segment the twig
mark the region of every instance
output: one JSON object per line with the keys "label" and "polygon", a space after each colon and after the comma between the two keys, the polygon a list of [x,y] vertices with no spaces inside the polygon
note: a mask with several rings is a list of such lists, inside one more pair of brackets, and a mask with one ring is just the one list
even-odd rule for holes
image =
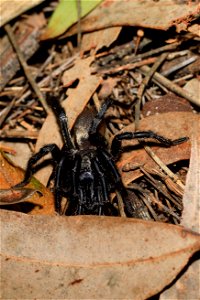
{"label": "twig", "polygon": [[144,203],[150,212],[153,217],[155,221],[159,221],[159,219],[156,213],[151,205],[150,197],[149,195],[143,196],[145,195],[141,195],[141,198]]}
{"label": "twig", "polygon": [[184,190],[184,186],[182,182],[181,181],[178,176],[173,173],[161,160],[151,149],[149,146],[144,146],[144,148],[149,155],[164,172],[171,178]]}
{"label": "twig", "polygon": [[[179,86],[163,76],[157,72],[155,72],[153,76],[153,79],[157,80],[160,83],[166,87],[171,91],[184,98],[196,105],[199,106],[199,102],[197,98],[196,98],[190,93]],[[150,70],[151,69],[147,66],[143,66],[139,68],[145,74],[147,74]]]}
{"label": "twig", "polygon": [[173,73],[181,69],[197,60],[197,56],[193,56],[172,67],[166,70],[161,73],[164,76],[168,76]]}
{"label": "twig", "polygon": [[22,87],[22,90],[17,93],[17,94],[9,104],[9,105],[5,107],[0,116],[0,128],[2,125],[9,113],[12,109],[16,102],[18,97],[20,97],[25,90],[26,90],[26,85],[23,89]]}
{"label": "twig", "polygon": [[1,127],[4,121],[9,113],[13,107],[15,103],[16,99],[16,97],[9,103],[10,104],[3,109],[5,110],[2,110],[0,117],[0,127]]}
{"label": "twig", "polygon": [[168,199],[174,204],[176,205],[177,209],[182,210],[182,206],[181,203],[179,203],[177,199],[175,199],[169,194],[167,190],[165,190],[163,184],[158,181],[155,180],[151,175],[152,174],[149,174],[145,168],[141,167],[140,169],[146,176],[146,180],[157,190],[164,196]]}
{"label": "twig", "polygon": [[152,58],[148,58],[141,61],[138,61],[134,63],[128,63],[124,65],[110,68],[109,66],[108,69],[103,68],[102,70],[101,68],[93,70],[92,73],[105,74],[113,74],[122,71],[127,70],[131,70],[141,66],[154,63],[156,59],[155,57],[150,57]]}
{"label": "twig", "polygon": [[176,48],[177,48],[180,43],[178,42],[176,42],[176,43],[164,45],[164,46],[142,53],[135,56],[134,54],[130,55],[128,58],[123,60],[122,63],[131,62],[137,61],[143,59],[147,57],[152,57],[150,56],[156,55],[160,53],[172,50]]}
{"label": "twig", "polygon": [[137,95],[140,100],[141,100],[142,97],[144,93],[145,88],[148,84],[153,75],[160,66],[164,61],[167,57],[168,56],[168,52],[164,52],[166,53],[162,53],[158,58],[150,69],[148,73],[147,73],[140,86],[138,89],[138,91]]}
{"label": "twig", "polygon": [[180,217],[170,209],[168,208],[164,205],[152,195],[151,196],[151,201],[157,204],[160,209],[166,213],[169,214],[175,218],[179,221],[180,221]]}
{"label": "twig", "polygon": [[15,50],[19,61],[29,82],[32,88],[36,94],[43,107],[47,114],[50,110],[43,96],[36,83],[29,70],[29,68],[24,58],[24,56],[19,47],[17,43],[11,27],[8,23],[6,26],[5,24],[5,29],[12,45]]}
{"label": "twig", "polygon": [[126,215],[124,209],[124,203],[121,195],[116,189],[115,193],[116,191],[116,194],[118,202],[118,206],[121,218],[122,217],[126,217]]}
{"label": "twig", "polygon": [[139,127],[140,111],[140,107],[145,88],[149,82],[153,75],[163,62],[167,57],[168,56],[168,52],[166,52],[161,54],[150,69],[148,73],[147,73],[140,86],[138,90],[138,91],[137,95],[139,100],[137,103],[135,107],[135,129],[136,131]]}
{"label": "twig", "polygon": [[0,134],[1,138],[18,138],[22,139],[20,138],[29,139],[37,139],[38,137],[38,133],[39,135],[38,131],[19,130],[0,130]]}
{"label": "twig", "polygon": [[[38,86],[40,87],[44,87],[44,85],[48,83],[51,79],[57,76],[64,71],[69,68],[73,66],[74,61],[78,55],[74,55],[76,56],[71,57],[65,62],[51,73],[51,75],[49,75],[44,78],[39,82],[38,81]],[[21,101],[27,97],[31,94],[30,90],[25,93],[24,94],[18,101],[20,102]]]}

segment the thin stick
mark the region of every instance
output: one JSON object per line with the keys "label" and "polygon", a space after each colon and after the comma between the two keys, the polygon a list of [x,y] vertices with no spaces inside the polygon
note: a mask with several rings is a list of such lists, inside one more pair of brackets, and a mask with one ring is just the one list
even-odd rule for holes
{"label": "thin stick", "polygon": [[144,146],[144,148],[146,151],[150,156],[157,164],[158,165],[159,165],[164,172],[171,178],[184,190],[184,186],[182,182],[181,181],[178,176],[173,173],[161,160],[151,149],[149,146]]}
{"label": "thin stick", "polygon": [[123,200],[121,195],[116,189],[115,193],[116,191],[116,194],[118,202],[118,206],[121,218],[122,217],[126,217],[126,213],[125,215]]}
{"label": "thin stick", "polygon": [[[193,96],[193,95],[176,84],[163,76],[157,72],[155,72],[153,76],[153,79],[157,80],[160,83],[166,87],[171,91],[184,98],[196,105],[199,106],[200,106],[198,99],[198,96],[197,98]],[[150,67],[146,66],[139,67],[142,72],[146,74],[150,71]]]}
{"label": "thin stick", "polygon": [[37,96],[47,114],[50,110],[44,98],[35,81],[29,70],[29,68],[24,58],[24,56],[17,43],[11,27],[8,23],[5,27],[4,27],[6,31],[11,43],[13,47],[16,52],[18,59],[24,71],[25,75],[27,78],[32,88]]}
{"label": "thin stick", "polygon": [[138,90],[138,91],[137,95],[139,99],[141,99],[144,93],[145,88],[148,84],[153,75],[160,66],[164,61],[167,57],[169,53],[167,52],[163,53],[158,57],[158,58],[150,69],[148,73],[147,73],[140,86]]}
{"label": "thin stick", "polygon": [[148,73],[147,73],[140,86],[138,90],[138,91],[137,95],[139,100],[136,105],[135,108],[135,130],[138,130],[139,126],[140,110],[141,103],[143,94],[144,94],[145,89],[147,85],[151,79],[153,75],[160,66],[164,61],[167,57],[169,53],[167,52],[165,52],[161,54],[150,69]]}
{"label": "thin stick", "polygon": [[0,134],[1,138],[17,138],[22,139],[20,138],[29,139],[37,139],[39,134],[38,131],[21,130],[0,130]]}
{"label": "thin stick", "polygon": [[[59,76],[59,74],[63,72],[67,69],[73,66],[75,60],[78,55],[74,55],[76,56],[71,57],[68,59],[61,65],[52,72],[51,75],[48,75],[42,79],[42,80],[38,82],[38,85],[40,88],[45,86],[51,79],[57,76]],[[23,100],[31,94],[30,90],[29,90],[20,97],[20,99],[18,99],[19,102]]]}
{"label": "thin stick", "polygon": [[145,59],[141,61],[138,61],[134,63],[128,63],[124,65],[110,68],[110,67],[106,69],[107,68],[98,68],[93,71],[92,72],[92,73],[105,74],[113,74],[122,71],[127,70],[131,70],[141,66],[143,66],[147,64],[151,64],[155,62],[156,58],[155,57],[151,57],[146,59]]}

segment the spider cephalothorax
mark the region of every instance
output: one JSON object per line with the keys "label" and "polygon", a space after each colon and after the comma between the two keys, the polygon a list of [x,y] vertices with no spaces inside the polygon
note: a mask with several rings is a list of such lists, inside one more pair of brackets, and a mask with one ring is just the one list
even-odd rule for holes
{"label": "spider cephalothorax", "polygon": [[[135,132],[126,132],[116,135],[112,141],[110,149],[108,149],[106,141],[104,137],[98,133],[98,128],[110,102],[106,101],[95,117],[90,110],[86,110],[79,116],[74,127],[74,131],[75,139],[73,140],[68,129],[67,118],[64,110],[57,99],[52,98],[51,102],[51,106],[58,120],[64,143],[62,150],[55,144],[48,144],[41,148],[38,153],[32,156],[28,162],[24,180],[16,186],[23,186],[28,183],[34,171],[35,164],[44,156],[50,152],[52,155],[54,166],[55,184],[54,182],[55,205],[56,211],[60,214],[74,215],[81,214],[115,215],[118,213],[116,208],[112,204],[110,198],[110,192],[117,190],[122,196],[125,210],[128,216],[133,216],[134,214],[132,207],[128,198],[119,173],[115,164],[118,154],[121,149],[121,141],[136,138],[153,138],[167,146],[175,145],[186,140],[186,138],[182,138],[172,141],[156,134],[151,131]],[[61,203],[62,197],[68,198],[68,204],[64,212],[61,208]]]}

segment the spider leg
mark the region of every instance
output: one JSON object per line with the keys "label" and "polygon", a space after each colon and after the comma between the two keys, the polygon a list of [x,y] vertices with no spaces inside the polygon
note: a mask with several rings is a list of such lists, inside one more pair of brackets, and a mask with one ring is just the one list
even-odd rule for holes
{"label": "spider leg", "polygon": [[68,128],[68,120],[64,109],[61,105],[59,101],[54,97],[49,97],[48,101],[51,107],[54,111],[56,117],[60,126],[61,132],[64,140],[65,146],[67,146],[68,149],[75,149],[74,142],[73,144],[72,138],[70,132]]}
{"label": "spider leg", "polygon": [[122,196],[126,211],[128,215],[129,216],[133,216],[134,212],[130,202],[128,198],[128,195],[126,189],[125,189],[119,173],[116,167],[111,155],[106,151],[101,149],[100,151],[101,159],[104,165],[107,165],[108,172],[110,172],[113,178],[114,183],[116,190],[118,190]]}
{"label": "spider leg", "polygon": [[[98,193],[97,193],[99,205],[99,209],[98,214],[101,215],[102,213],[102,207],[104,204],[109,202],[109,198],[108,193],[106,186],[105,178],[103,173],[101,171],[98,165],[98,163],[97,158],[94,162],[94,166],[100,180],[101,184],[101,188],[98,188]],[[102,194],[102,199],[100,195],[100,194]]]}
{"label": "spider leg", "polygon": [[82,205],[84,202],[84,198],[82,189],[79,189],[79,197],[80,197],[79,201],[78,214],[81,215],[82,213]]}
{"label": "spider leg", "polygon": [[151,131],[141,131],[137,132],[126,132],[116,135],[113,140],[111,146],[111,152],[114,157],[117,157],[121,149],[121,144],[122,140],[127,140],[145,138],[152,138],[158,141],[167,147],[176,145],[182,143],[189,139],[186,137],[182,137],[178,139],[174,140],[169,139],[159,135]]}
{"label": "spider leg", "polygon": [[61,175],[64,159],[65,161],[65,157],[62,157],[62,158],[59,162],[56,168],[56,170],[55,175],[56,173],[54,188],[55,205],[55,209],[60,215],[61,213],[61,204],[62,194],[60,186],[61,182],[61,178],[62,174]]}
{"label": "spider leg", "polygon": [[44,156],[49,153],[51,153],[54,160],[57,161],[58,161],[60,154],[61,151],[60,150],[56,144],[48,144],[41,148],[38,153],[34,154],[29,160],[27,166],[25,174],[23,181],[13,187],[22,187],[29,183],[31,177],[35,170],[34,165]]}
{"label": "spider leg", "polygon": [[91,136],[95,135],[95,134],[100,123],[101,122],[104,115],[110,105],[111,105],[112,101],[113,100],[109,99],[108,100],[104,102],[99,111],[93,120],[91,126],[89,130],[89,136]]}
{"label": "spider leg", "polygon": [[[80,160],[75,158],[78,156],[75,156],[73,160],[68,160],[68,156],[63,156],[56,168],[56,173],[54,189],[55,199],[55,206],[56,210],[59,214],[63,214],[67,213],[65,208],[62,212],[61,209],[61,204],[62,196],[66,196],[70,206],[73,206],[74,204],[71,200],[69,196],[70,193],[74,199],[74,200],[78,202],[78,187],[76,179],[77,170],[78,170],[80,164]],[[65,169],[67,165],[68,166],[72,171],[68,174],[66,175]],[[69,167],[72,162],[73,164],[72,167]],[[75,159],[75,163],[73,163],[73,161]],[[69,207],[69,205],[67,209],[68,211]],[[64,188],[63,186],[64,183]]]}
{"label": "spider leg", "polygon": [[103,161],[104,165],[107,165],[108,169],[112,175],[116,183],[119,183],[119,185],[123,185],[121,179],[120,175],[116,167],[111,155],[106,151],[101,148],[102,149],[98,149],[99,151],[98,150],[99,154],[99,158],[100,156],[102,161]]}

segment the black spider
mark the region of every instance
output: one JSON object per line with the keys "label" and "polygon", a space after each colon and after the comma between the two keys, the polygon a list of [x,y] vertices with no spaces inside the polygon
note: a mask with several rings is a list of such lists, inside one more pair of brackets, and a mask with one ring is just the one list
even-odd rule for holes
{"label": "black spider", "polygon": [[51,101],[51,106],[57,118],[64,142],[61,151],[56,144],[48,144],[43,147],[29,159],[26,170],[24,180],[16,186],[21,187],[27,184],[35,170],[36,163],[44,156],[48,153],[51,153],[54,164],[55,184],[54,182],[55,205],[56,210],[59,214],[63,214],[61,207],[62,196],[68,199],[68,205],[64,212],[65,214],[70,215],[82,214],[115,215],[119,213],[110,200],[110,195],[112,191],[118,191],[122,196],[124,204],[124,208],[128,216],[133,216],[134,214],[131,204],[127,196],[127,192],[123,185],[120,175],[116,167],[115,162],[121,149],[121,141],[137,138],[152,138],[157,140],[166,146],[171,146],[181,143],[188,138],[182,138],[175,140],[171,140],[158,135],[151,131],[131,132],[127,132],[121,133],[115,136],[111,144],[109,151],[105,138],[97,132],[102,119],[111,101],[106,101],[102,106],[100,110],[94,118],[89,109],[79,116],[74,127],[74,131],[75,139],[73,140],[68,129],[67,118],[64,110],[54,97]]}

